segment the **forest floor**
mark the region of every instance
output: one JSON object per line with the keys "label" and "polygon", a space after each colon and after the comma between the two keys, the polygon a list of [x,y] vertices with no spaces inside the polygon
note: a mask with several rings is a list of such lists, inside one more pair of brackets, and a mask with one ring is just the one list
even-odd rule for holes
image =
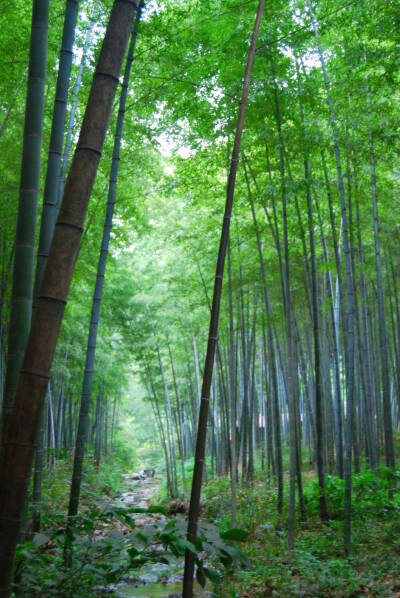
{"label": "forest floor", "polygon": [[[159,492],[161,478],[157,476],[153,478],[147,478],[143,480],[135,480],[132,476],[137,474],[128,473],[122,475],[126,489],[120,495],[119,500],[124,506],[129,507],[133,506],[137,508],[147,509],[150,505],[154,496]],[[143,525],[147,523],[152,523],[153,519],[149,519],[145,514],[133,513],[132,516],[137,526]]]}
{"label": "forest floor", "polygon": [[[295,546],[292,554],[288,554],[286,529],[278,523],[276,512],[276,489],[257,479],[252,487],[242,487],[238,493],[237,527],[248,530],[249,536],[242,549],[249,558],[250,566],[224,577],[220,595],[227,598],[400,598],[400,493],[395,494],[391,500],[388,496],[388,472],[383,467],[377,476],[368,469],[353,476],[353,491],[352,554],[347,560],[343,555],[343,481],[334,476],[327,476],[327,493],[330,518],[328,522],[321,523],[318,516],[318,482],[310,476],[304,487],[306,518],[302,520],[299,512],[297,516]],[[223,528],[229,527],[229,507],[230,495],[229,480],[212,480],[205,486],[205,501],[208,518],[212,518]],[[288,515],[284,512],[284,522]]]}
{"label": "forest floor", "polygon": [[[343,481],[335,476],[327,476],[326,483],[330,520],[321,524],[318,515],[319,492],[317,482],[309,470],[304,477],[304,498],[306,518],[302,520],[297,512],[295,548],[290,556],[287,551],[286,510],[279,527],[276,510],[277,494],[273,480],[267,481],[265,472],[257,471],[253,485],[239,485],[237,499],[237,528],[247,531],[247,539],[239,546],[249,559],[247,566],[236,565],[224,571],[217,558],[210,558],[211,566],[219,570],[221,580],[210,595],[211,584],[207,583],[205,591],[197,586],[195,596],[228,598],[400,598],[400,491],[388,499],[388,487],[394,474],[383,467],[376,474],[367,469],[353,476],[353,549],[350,559],[343,558]],[[122,474],[122,467],[106,466],[100,472],[88,462],[82,490],[82,506],[74,528],[74,545],[72,567],[67,569],[64,564],[63,555],[65,543],[65,514],[68,501],[68,478],[70,463],[57,462],[44,486],[41,533],[19,547],[17,558],[15,596],[27,598],[91,598],[95,596],[153,598],[180,596],[183,561],[182,541],[185,537],[186,524],[184,513],[172,518],[162,476],[139,481]],[[231,503],[230,480],[226,478],[214,479],[210,476],[202,491],[202,522],[216,530],[217,539],[231,528]],[[287,493],[284,502],[287,506]]]}
{"label": "forest floor", "polygon": [[[343,558],[343,503],[343,481],[333,476],[327,476],[327,490],[330,520],[323,525],[318,519],[318,489],[314,470],[305,471],[304,497],[307,517],[304,521],[298,516],[295,548],[292,554],[288,555],[286,533],[282,527],[277,525],[276,510],[276,489],[257,479],[252,487],[243,487],[239,490],[237,527],[248,531],[249,536],[242,549],[250,559],[250,566],[223,574],[223,582],[211,595],[226,598],[400,598],[400,495],[396,493],[393,499],[388,498],[388,473],[383,469],[378,476],[367,470],[355,475],[353,479],[354,496],[353,511],[353,552],[349,559]],[[179,595],[182,559],[171,559],[169,568],[154,564],[143,571],[144,584],[150,582],[146,594],[143,584],[123,596],[143,596],[150,597]],[[230,481],[223,479],[210,479],[204,487],[202,521],[216,523],[223,531],[230,528]],[[126,507],[148,508],[160,495],[161,478],[133,482],[125,475],[126,491],[122,492],[121,498]],[[137,526],[151,526],[155,518],[161,522],[167,519],[161,514],[133,514]],[[211,596],[207,591],[196,596]]]}

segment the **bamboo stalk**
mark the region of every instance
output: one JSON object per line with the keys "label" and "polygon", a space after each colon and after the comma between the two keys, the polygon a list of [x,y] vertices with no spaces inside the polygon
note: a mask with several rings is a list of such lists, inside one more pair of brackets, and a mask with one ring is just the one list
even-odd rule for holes
{"label": "bamboo stalk", "polygon": [[[225,259],[229,236],[229,232],[240,147],[250,83],[250,78],[254,61],[257,39],[265,0],[260,0],[258,6],[245,74],[233,149],[228,182],[226,203],[217,262],[210,322],[209,333],[202,388],[195,456],[195,460],[188,520],[187,539],[194,544],[197,533],[197,525],[199,512],[202,476],[204,465],[207,425],[209,407],[210,391],[217,340],[220,303]],[[182,598],[192,598],[193,592],[193,579],[195,560],[195,555],[190,551],[186,549]]]}

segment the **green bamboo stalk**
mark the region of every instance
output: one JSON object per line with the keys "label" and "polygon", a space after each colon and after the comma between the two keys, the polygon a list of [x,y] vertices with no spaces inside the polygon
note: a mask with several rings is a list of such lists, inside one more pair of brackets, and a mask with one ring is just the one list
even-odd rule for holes
{"label": "green bamboo stalk", "polygon": [[68,162],[71,146],[73,131],[75,124],[75,116],[78,100],[78,96],[82,80],[83,69],[86,63],[87,55],[91,40],[95,22],[91,22],[87,32],[83,46],[82,57],[79,66],[77,76],[73,90],[71,107],[69,115],[65,143],[64,150],[61,163],[61,167],[59,172],[57,206],[56,208],[57,214],[60,206],[64,190],[67,172]]}
{"label": "green bamboo stalk", "polygon": [[63,34],[60,52],[60,57],[55,96],[46,177],[44,193],[36,271],[34,298],[38,294],[46,265],[55,223],[58,194],[58,184],[63,141],[67,100],[73,53],[73,48],[79,0],[67,0],[63,29]]}
{"label": "green bamboo stalk", "polygon": [[41,151],[47,54],[49,0],[34,0],[33,4],[27,91],[25,115],[19,202],[15,246],[15,251],[10,319],[4,400],[3,405],[2,434],[4,440],[12,407],[30,328],[32,306],[35,244],[38,197],[40,180]]}
{"label": "green bamboo stalk", "polygon": [[[67,0],[63,29],[59,66],[53,112],[52,124],[42,211],[33,300],[35,302],[40,288],[47,259],[55,224],[58,195],[58,186],[65,121],[67,99],[73,53],[73,47],[79,0]],[[33,529],[38,532],[40,528],[40,510],[44,435],[41,430],[38,437],[37,452],[35,460],[33,489],[32,496],[34,513],[33,518]]]}
{"label": "green bamboo stalk", "polygon": [[314,226],[313,203],[311,193],[311,172],[308,149],[306,145],[306,124],[305,111],[301,96],[302,94],[298,64],[296,59],[296,66],[298,86],[298,92],[302,130],[304,141],[304,175],[306,186],[306,192],[308,219],[308,225],[311,265],[311,295],[312,321],[314,341],[315,398],[316,426],[316,455],[318,479],[320,492],[319,501],[320,517],[323,521],[328,519],[328,513],[326,497],[325,477],[324,440],[323,419],[324,421],[323,406],[323,383],[322,360],[320,330],[319,296],[318,287],[318,277],[314,233]]}
{"label": "green bamboo stalk", "polygon": [[352,487],[351,475],[352,471],[352,429],[354,386],[354,316],[353,279],[351,267],[349,233],[342,169],[334,106],[331,94],[330,85],[319,37],[318,25],[314,18],[311,5],[306,4],[311,17],[314,34],[317,41],[317,47],[325,85],[327,102],[330,114],[330,123],[335,156],[339,193],[341,206],[343,237],[343,242],[345,257],[346,283],[347,293],[347,359],[346,384],[347,396],[346,404],[347,408],[346,419],[345,451],[346,455],[344,468],[345,482],[344,534],[344,551],[347,557],[351,552],[351,521]]}
{"label": "green bamboo stalk", "polygon": [[[386,465],[391,468],[395,469],[395,457],[391,408],[389,367],[388,350],[388,342],[386,326],[386,312],[382,279],[381,255],[379,226],[375,164],[375,154],[372,131],[372,123],[370,93],[369,91],[368,80],[366,80],[366,99],[368,115],[369,154],[370,160],[370,176],[371,196],[373,223],[375,254],[375,259],[377,283],[379,336],[381,365],[382,391],[384,438]],[[392,488],[389,495],[392,496]]]}

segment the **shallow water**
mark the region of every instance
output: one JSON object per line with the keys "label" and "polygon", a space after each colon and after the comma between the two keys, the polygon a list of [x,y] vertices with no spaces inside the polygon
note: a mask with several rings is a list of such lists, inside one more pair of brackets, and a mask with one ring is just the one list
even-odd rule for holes
{"label": "shallow water", "polygon": [[[182,557],[181,559],[168,555],[169,564],[156,563],[149,563],[141,568],[137,578],[118,584],[114,589],[117,598],[181,598],[182,590],[182,580],[184,563]],[[127,479],[127,491],[121,495],[120,501],[128,507],[133,505],[146,508],[154,491],[158,486],[154,479],[138,482]],[[208,581],[205,590],[195,581],[193,596],[197,598],[212,598],[212,584]],[[134,516],[137,524],[146,525],[148,516],[144,514]],[[161,514],[158,519],[165,519]]]}
{"label": "shallow water", "polygon": [[[164,564],[149,564],[142,569],[139,578],[130,582],[128,581],[118,585],[117,591],[120,598],[136,597],[139,598],[180,598],[182,593],[182,584],[183,568],[184,562],[170,557],[170,562],[168,565]],[[199,598],[211,598],[213,595],[209,581],[205,589],[201,588],[197,582],[195,582],[194,589],[194,597]]]}
{"label": "shallow water", "polygon": [[[118,586],[118,592],[120,597],[155,598],[180,598],[182,593],[182,582],[173,582],[166,585],[162,583],[150,583],[146,586],[133,587],[132,585],[126,584],[122,584]],[[194,596],[197,598],[212,598],[212,592],[205,589],[199,588],[198,585],[194,591]]]}

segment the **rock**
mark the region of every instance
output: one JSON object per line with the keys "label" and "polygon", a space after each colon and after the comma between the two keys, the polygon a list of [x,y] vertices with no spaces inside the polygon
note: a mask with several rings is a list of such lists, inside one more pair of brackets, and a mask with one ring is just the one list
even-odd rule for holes
{"label": "rock", "polygon": [[189,505],[189,501],[188,501],[184,499],[174,499],[169,502],[167,509],[168,514],[173,515],[175,515],[179,513],[183,514],[187,514],[188,513]]}

